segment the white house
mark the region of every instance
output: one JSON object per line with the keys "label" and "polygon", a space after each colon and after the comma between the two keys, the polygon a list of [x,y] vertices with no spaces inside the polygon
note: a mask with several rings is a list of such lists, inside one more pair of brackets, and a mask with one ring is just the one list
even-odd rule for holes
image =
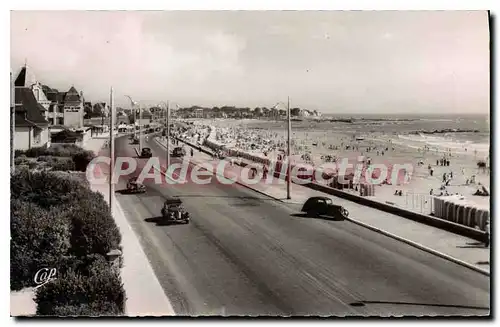
{"label": "white house", "polygon": [[28,88],[21,88],[16,87],[15,92],[15,129],[14,148],[20,150],[26,150],[35,147],[50,147],[50,136],[48,123],[43,114],[43,106],[37,102],[32,91]]}

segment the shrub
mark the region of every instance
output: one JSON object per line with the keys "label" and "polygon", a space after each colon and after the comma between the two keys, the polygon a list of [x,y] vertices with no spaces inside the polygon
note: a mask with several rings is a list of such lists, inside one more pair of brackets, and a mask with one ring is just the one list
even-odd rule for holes
{"label": "shrub", "polygon": [[31,160],[27,157],[23,155],[15,158],[14,162],[16,166],[19,165],[28,165],[30,161]]}
{"label": "shrub", "polygon": [[23,170],[18,170],[11,177],[11,198],[32,202],[44,208],[50,208],[57,205],[73,203],[86,198],[93,193],[88,187],[74,179],[68,178],[52,172],[35,172]]}
{"label": "shrub", "polygon": [[75,169],[75,165],[72,159],[70,158],[59,158],[55,157],[58,159],[48,165],[52,168],[52,171],[74,171]]}
{"label": "shrub", "polygon": [[35,302],[37,303],[37,315],[107,315],[105,314],[115,315],[123,314],[125,305],[125,292],[119,274],[113,270],[107,262],[97,261],[91,268],[92,274],[89,276],[83,276],[72,271],[68,272],[57,279],[36,290]]}
{"label": "shrub", "polygon": [[76,305],[58,306],[53,308],[51,315],[69,317],[67,316],[76,317],[80,316],[90,317],[113,316],[118,316],[123,314],[118,307],[118,306],[113,303],[107,302],[109,303],[100,303],[84,304]]}
{"label": "shrub", "polygon": [[32,203],[22,201],[23,200],[15,199],[11,201],[11,289],[16,290],[29,286],[33,286],[34,282],[33,279],[37,271],[43,268],[59,268],[63,257],[68,252],[70,245],[70,222],[65,215],[65,210],[59,208],[55,208],[49,211],[42,208]]}
{"label": "shrub", "polygon": [[101,194],[97,193],[90,193],[87,197],[80,200],[79,205],[72,208],[68,215],[72,222],[71,239],[71,254],[81,257],[94,253],[100,254],[104,256],[111,250],[120,248],[121,239],[121,235],[110,213],[108,205]]}
{"label": "shrub", "polygon": [[83,150],[73,154],[72,158],[74,163],[75,169],[75,170],[80,171],[86,171],[88,165],[92,160],[95,157],[93,152],[91,151]]}
{"label": "shrub", "polygon": [[24,151],[24,154],[28,157],[37,157],[48,154],[48,149],[45,147],[35,147]]}
{"label": "shrub", "polygon": [[16,150],[15,156],[21,155],[25,155],[28,157],[52,156],[61,157],[71,157],[75,154],[84,150],[80,147],[74,144],[64,144],[60,145],[56,145],[48,148],[44,147],[36,147],[26,150]]}

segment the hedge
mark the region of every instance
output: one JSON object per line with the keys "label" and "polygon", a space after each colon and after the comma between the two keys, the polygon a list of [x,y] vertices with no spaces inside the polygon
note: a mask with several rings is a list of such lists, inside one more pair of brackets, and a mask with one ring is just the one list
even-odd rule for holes
{"label": "hedge", "polygon": [[[40,268],[56,268],[58,272],[57,279],[37,289],[37,313],[45,315],[117,315],[123,313],[125,295],[118,271],[106,261],[106,254],[111,250],[120,248],[121,236],[102,194],[91,191],[89,187],[72,174],[48,171],[36,172],[25,170],[17,170],[11,177],[11,290],[17,290],[34,284],[33,277]],[[51,162],[58,159],[43,157],[39,162]]]}
{"label": "hedge", "polygon": [[109,207],[100,193],[91,193],[89,197],[81,199],[79,206],[74,208],[68,212],[68,216],[72,223],[71,238],[71,254],[78,256],[85,256],[94,253],[105,255],[110,251],[114,249],[120,249],[121,235],[109,211]]}
{"label": "hedge", "polygon": [[86,171],[88,165],[92,160],[95,156],[93,152],[85,150],[82,150],[77,152],[72,155],[72,159],[74,163],[75,167],[75,170],[80,171]]}
{"label": "hedge", "polygon": [[37,304],[37,315],[44,315],[119,315],[123,313],[125,308],[125,294],[119,273],[111,268],[109,263],[102,260],[97,260],[90,266],[90,276],[84,276],[73,271],[70,271],[62,275],[40,288],[36,290],[35,301]]}
{"label": "hedge", "polygon": [[[95,156],[92,151],[85,150],[80,147],[73,144],[69,144],[67,145],[59,145],[47,148],[43,147],[32,148],[27,150],[16,150],[15,156],[17,163],[15,164],[23,164],[27,163],[32,169],[37,165],[27,162],[27,159],[21,159],[22,157],[37,158],[38,161],[43,161],[48,163],[48,165],[53,167],[52,170],[67,170],[86,171],[87,166]],[[54,159],[57,157],[71,158],[73,164],[68,163],[67,159],[65,159],[63,164],[61,159]],[[20,158],[20,160],[16,159]]]}
{"label": "hedge", "polygon": [[37,161],[41,162],[46,163],[45,167],[47,168],[51,168],[52,171],[72,171],[76,170],[75,168],[75,164],[72,158],[65,157],[45,156],[41,156],[37,158]]}
{"label": "hedge", "polygon": [[19,199],[13,199],[11,205],[11,289],[18,290],[27,287],[34,286],[34,276],[39,269],[44,268],[61,267],[62,259],[66,254],[70,247],[70,222],[65,216],[64,212],[56,208],[49,211],[42,208],[33,203],[23,201]]}
{"label": "hedge", "polygon": [[75,154],[83,150],[82,148],[74,144],[67,144],[54,146],[48,148],[44,147],[34,147],[27,150],[15,150],[15,157],[22,155],[29,157],[51,156],[66,157],[71,157]]}
{"label": "hedge", "polygon": [[40,172],[35,172],[23,170],[18,170],[11,177],[11,198],[25,200],[23,201],[32,202],[44,208],[48,209],[58,205],[75,203],[81,199],[88,198],[93,192],[85,185],[74,179],[65,178],[58,174],[44,171]]}

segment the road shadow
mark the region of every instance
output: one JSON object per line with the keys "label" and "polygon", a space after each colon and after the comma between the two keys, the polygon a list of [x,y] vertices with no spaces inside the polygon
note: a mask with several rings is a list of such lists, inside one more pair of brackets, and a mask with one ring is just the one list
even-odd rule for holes
{"label": "road shadow", "polygon": [[318,219],[332,221],[344,221],[347,219],[343,218],[327,216],[322,216],[316,215],[312,216],[305,213],[297,213],[295,214],[291,214],[292,217],[307,219]]}
{"label": "road shadow", "polygon": [[147,192],[143,191],[145,192],[136,192],[126,189],[120,189],[122,190],[117,190],[114,192],[122,195],[130,195],[135,194],[135,195],[139,194],[143,194]]}
{"label": "road shadow", "polygon": [[486,247],[485,247],[484,243],[479,243],[481,244],[473,245],[459,245],[455,247],[457,248],[488,248]]}
{"label": "road shadow", "polygon": [[157,217],[145,218],[144,220],[145,222],[157,224],[155,225],[160,226],[165,226],[182,225],[186,225],[186,224],[178,222],[168,221],[164,220],[162,216],[155,216]]}
{"label": "road shadow", "polygon": [[400,305],[421,306],[436,307],[459,308],[466,309],[485,310],[489,310],[489,307],[478,306],[474,306],[458,304],[451,304],[429,303],[410,302],[388,301],[366,301],[362,301],[354,302],[349,305],[354,306],[364,306],[369,304],[390,305]]}
{"label": "road shadow", "polygon": [[177,195],[174,197],[179,198],[220,198],[239,199],[244,199],[255,200],[260,201],[264,199],[262,199],[257,197],[245,196],[236,196],[216,195]]}

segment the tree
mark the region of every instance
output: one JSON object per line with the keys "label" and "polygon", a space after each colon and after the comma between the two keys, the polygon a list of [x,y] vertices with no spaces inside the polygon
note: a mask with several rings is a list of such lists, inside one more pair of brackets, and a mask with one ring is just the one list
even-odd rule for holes
{"label": "tree", "polygon": [[262,109],[260,107],[256,107],[254,110],[254,116],[258,117],[262,116]]}
{"label": "tree", "polygon": [[103,115],[104,111],[104,110],[101,104],[99,103],[97,103],[93,105],[93,109],[92,112],[94,117],[101,117]]}
{"label": "tree", "polygon": [[85,102],[84,107],[84,111],[85,115],[84,117],[85,119],[89,119],[93,117],[93,111],[91,102]]}
{"label": "tree", "polygon": [[128,115],[128,119],[130,124],[134,124],[135,122],[135,118],[133,113],[132,113]]}
{"label": "tree", "polygon": [[301,109],[299,108],[291,108],[290,111],[291,116],[299,116],[301,111]]}

